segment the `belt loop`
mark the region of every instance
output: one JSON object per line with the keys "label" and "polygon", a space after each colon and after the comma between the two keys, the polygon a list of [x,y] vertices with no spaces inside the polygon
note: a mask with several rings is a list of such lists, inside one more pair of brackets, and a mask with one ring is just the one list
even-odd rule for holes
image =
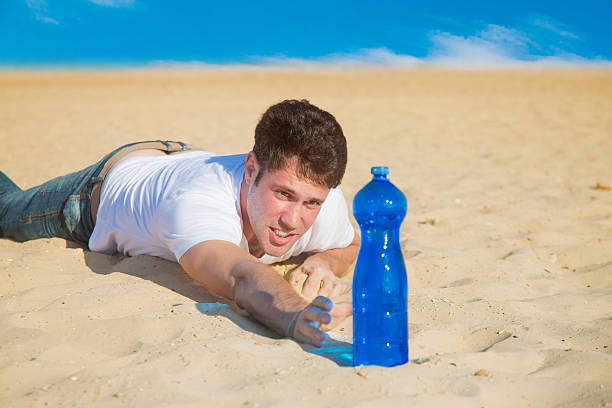
{"label": "belt loop", "polygon": [[89,181],[89,185],[93,185],[97,183],[103,182],[105,178],[103,177],[97,176],[93,176],[95,177],[91,177]]}
{"label": "belt loop", "polygon": [[186,150],[186,146],[185,143],[179,141],[174,141],[166,140],[161,142],[166,146],[167,151],[170,152],[182,151]]}

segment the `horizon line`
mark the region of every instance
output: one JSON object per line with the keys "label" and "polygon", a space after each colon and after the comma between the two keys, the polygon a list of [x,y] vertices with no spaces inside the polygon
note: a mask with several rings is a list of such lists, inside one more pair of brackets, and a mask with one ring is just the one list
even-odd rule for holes
{"label": "horizon line", "polygon": [[189,61],[169,60],[159,60],[147,61],[140,63],[136,62],[63,62],[51,63],[47,62],[35,63],[0,63],[0,71],[89,71],[144,70],[153,71],[176,70],[196,71],[233,70],[255,70],[307,71],[378,70],[401,71],[424,70],[502,70],[589,69],[612,69],[612,61],[600,59],[586,60],[567,60],[553,57],[536,60],[472,61],[448,59],[433,61],[418,59],[410,63],[403,64],[355,61],[354,60],[340,61],[299,60],[292,59],[267,62],[245,63],[241,62],[223,63],[212,63],[196,60]]}

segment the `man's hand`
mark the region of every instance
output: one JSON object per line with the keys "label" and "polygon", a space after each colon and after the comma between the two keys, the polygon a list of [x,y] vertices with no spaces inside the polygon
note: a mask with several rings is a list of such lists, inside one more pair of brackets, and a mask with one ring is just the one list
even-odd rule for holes
{"label": "man's hand", "polygon": [[297,312],[294,320],[289,328],[288,335],[299,341],[311,344],[320,347],[325,339],[325,334],[322,332],[334,328],[346,318],[352,314],[352,304],[349,302],[342,302],[335,305],[327,298],[319,295],[314,301],[301,311]]}
{"label": "man's hand", "polygon": [[324,259],[324,254],[315,254],[305,260],[303,264],[298,267],[289,274],[289,281],[293,287],[306,277],[301,288],[296,288],[301,294],[307,298],[311,298],[317,295],[333,298],[346,292],[348,288],[348,284],[344,281],[336,276],[328,264]]}
{"label": "man's hand", "polygon": [[187,273],[215,294],[235,302],[237,306],[245,310],[255,319],[278,333],[293,337],[299,341],[319,346],[325,338],[323,330],[328,330],[336,326],[352,313],[351,303],[338,303],[334,306],[330,300],[324,297],[319,297],[309,304],[296,293],[289,283],[269,266],[260,263],[252,256],[236,245],[225,241],[206,241],[195,245],[184,254],[179,261]]}

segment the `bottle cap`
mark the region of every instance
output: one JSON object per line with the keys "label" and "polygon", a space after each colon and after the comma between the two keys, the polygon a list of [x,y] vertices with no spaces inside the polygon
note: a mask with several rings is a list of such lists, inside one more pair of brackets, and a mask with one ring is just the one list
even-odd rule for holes
{"label": "bottle cap", "polygon": [[389,173],[389,168],[386,166],[373,166],[375,167],[371,167],[371,174],[374,175],[388,175]]}

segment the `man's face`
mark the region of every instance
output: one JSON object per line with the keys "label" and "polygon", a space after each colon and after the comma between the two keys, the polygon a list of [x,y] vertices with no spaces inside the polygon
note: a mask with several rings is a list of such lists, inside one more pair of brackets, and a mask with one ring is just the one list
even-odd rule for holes
{"label": "man's face", "polygon": [[[328,187],[315,184],[296,175],[296,160],[290,160],[284,168],[274,171],[266,171],[255,186],[255,180],[258,171],[262,171],[252,151],[245,164],[245,181],[248,187],[248,192],[246,198],[246,208],[251,232],[246,226],[245,231],[251,251],[256,256],[262,256],[264,252],[273,256],[280,256],[287,252],[300,236],[310,228],[319,212],[330,190]],[[257,239],[258,247],[255,251],[251,244],[253,236]]]}

